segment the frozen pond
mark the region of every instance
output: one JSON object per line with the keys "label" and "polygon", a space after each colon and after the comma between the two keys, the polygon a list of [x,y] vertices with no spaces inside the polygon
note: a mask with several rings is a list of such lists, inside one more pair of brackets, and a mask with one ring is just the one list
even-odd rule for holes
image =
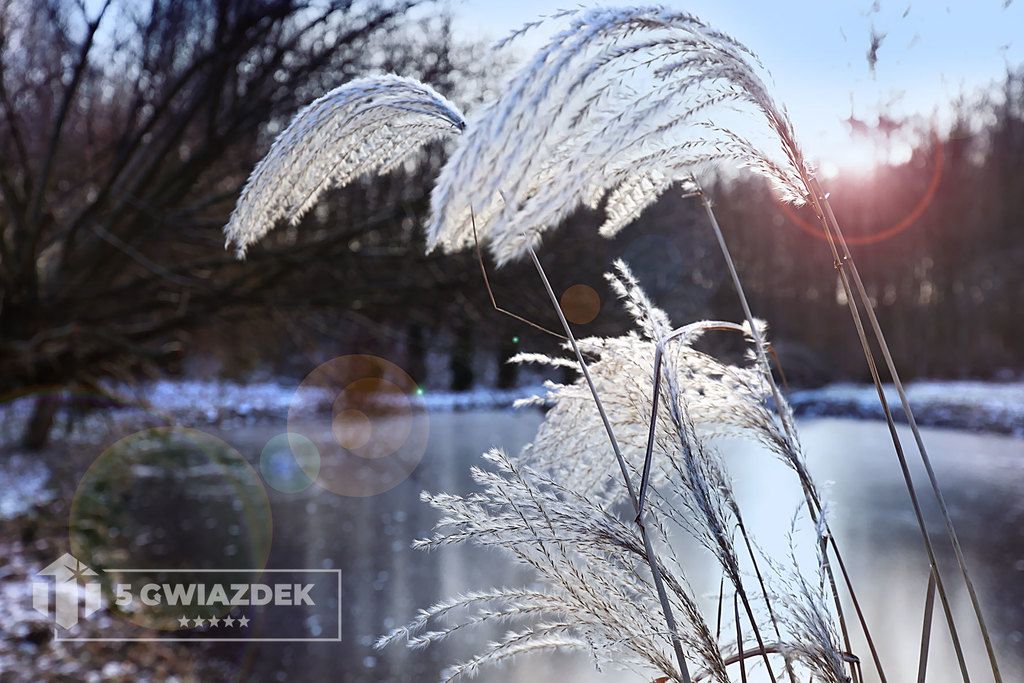
{"label": "frozen pond", "polygon": [[[466,492],[472,488],[466,471],[490,445],[516,449],[531,437],[540,417],[538,413],[478,412],[431,415],[428,454],[409,479],[388,492],[368,498],[344,498],[326,492],[272,495],[275,535],[271,564],[297,557],[343,569],[344,641],[338,645],[264,646],[239,657],[239,668],[283,681],[301,669],[304,678],[355,681],[430,681],[446,663],[469,656],[477,646],[504,631],[467,631],[448,647],[411,652],[397,646],[381,653],[370,648],[374,636],[413,617],[416,609],[458,592],[526,582],[529,577],[500,555],[462,547],[427,555],[408,548],[411,540],[428,535],[436,514],[417,499],[420,490]],[[820,482],[830,482],[834,526],[892,681],[914,680],[928,568],[885,425],[878,422],[815,418],[800,424],[811,467]],[[927,429],[927,443],[963,541],[997,642],[1005,680],[1024,680],[1024,444],[1017,438]],[[781,552],[786,548],[777,531],[786,528],[801,497],[790,472],[753,445],[738,440],[724,446],[745,513],[767,550]],[[509,668],[484,674],[487,681],[567,681],[624,680],[614,671],[599,677],[585,658],[564,657],[522,658]],[[959,680],[944,624],[936,611],[929,682],[942,683]],[[983,648],[973,631],[970,607],[964,590],[954,588],[952,597],[973,670],[983,680]],[[712,613],[718,579],[708,559],[699,556],[688,576]],[[248,432],[243,436],[253,457],[271,433]],[[937,538],[942,538],[941,519],[929,508],[929,522]],[[951,552],[942,555],[949,584],[955,576]],[[923,472],[916,472],[920,491],[926,488]]]}
{"label": "frozen pond", "polygon": [[[285,479],[268,489],[273,535],[268,567],[340,568],[342,572],[342,640],[338,643],[274,643],[214,645],[212,651],[228,662],[232,680],[432,681],[445,665],[469,656],[506,629],[467,630],[445,646],[414,652],[395,646],[381,653],[371,647],[376,636],[411,619],[419,608],[463,591],[528,584],[530,576],[501,555],[465,547],[427,554],[409,549],[410,542],[429,534],[437,514],[418,499],[422,490],[464,493],[472,489],[467,470],[488,447],[499,445],[516,452],[531,437],[542,416],[538,412],[474,411],[429,414],[429,437],[422,462],[393,489],[369,497],[347,497],[316,487],[290,493]],[[891,682],[915,680],[927,575],[926,561],[886,428],[881,422],[824,418],[801,420],[800,427],[812,471],[832,502],[832,523],[882,653]],[[1024,679],[1024,439],[928,428],[925,437],[966,550],[996,641],[1005,681]],[[722,444],[748,524],[766,551],[780,556],[787,548],[782,536],[801,498],[792,473],[757,447],[741,440]],[[566,656],[523,657],[507,668],[483,673],[486,681],[642,681],[617,672],[595,673],[586,657]],[[115,494],[134,495],[157,517],[201,515],[222,495],[213,487],[174,487],[174,491],[158,487]],[[986,680],[982,647],[966,595],[956,578],[951,552],[942,544],[942,560],[973,672],[978,680]],[[286,429],[283,421],[263,420],[253,424],[205,430],[231,444],[257,469],[267,443]],[[936,609],[929,683],[953,683],[959,679],[941,613]],[[719,577],[707,555],[695,550],[686,574],[711,618],[714,613]],[[200,529],[189,533],[189,548],[158,537],[144,539],[169,556],[199,551],[217,540]],[[86,470],[80,465],[56,471],[64,494]],[[937,540],[943,537],[942,523],[930,504],[927,518]],[[211,467],[199,464],[189,467],[197,481],[206,481]],[[153,480],[159,469],[135,467],[138,481]],[[231,527],[230,532],[242,548],[250,530]],[[914,472],[922,493],[928,487],[919,466]],[[317,626],[297,615],[295,629]],[[83,462],[95,458],[78,449]]]}

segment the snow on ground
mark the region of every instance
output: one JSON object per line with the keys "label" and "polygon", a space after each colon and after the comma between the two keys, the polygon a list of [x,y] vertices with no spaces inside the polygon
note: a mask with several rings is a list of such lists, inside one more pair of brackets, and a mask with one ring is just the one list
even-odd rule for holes
{"label": "snow on ground", "polygon": [[[159,411],[171,413],[182,419],[213,422],[229,417],[247,418],[268,415],[286,415],[291,407],[306,411],[328,411],[335,397],[305,391],[297,394],[294,385],[284,382],[268,382],[249,384],[225,382],[164,380],[142,387],[136,394]],[[921,381],[908,384],[908,395],[918,421],[923,425],[1003,432],[1024,436],[1024,382],[999,383],[975,381]],[[884,416],[873,385],[835,384],[820,389],[792,391],[789,400],[799,415],[816,416],[841,416],[882,420]],[[425,391],[419,398],[425,408],[432,411],[450,411],[509,407],[517,400],[544,393],[541,385],[506,390],[481,388],[465,392]],[[902,416],[898,396],[893,386],[886,386],[886,396],[898,418]]]}
{"label": "snow on ground", "polygon": [[[125,642],[118,639],[138,636],[137,627],[105,609],[78,623],[64,638],[108,638],[112,641],[80,642],[54,639],[55,627],[49,617],[33,609],[33,586],[40,569],[61,550],[48,539],[39,539],[26,547],[21,541],[5,538],[0,534],[0,553],[4,558],[4,564],[0,569],[0,679],[5,683],[55,683],[67,681],[98,683],[107,681],[148,683],[157,681],[170,682],[223,678],[212,659],[203,656],[196,644],[159,643],[158,632],[144,632],[153,642]],[[69,589],[77,591],[77,583]]]}
{"label": "snow on ground", "polygon": [[0,520],[12,517],[28,509],[34,504],[48,502],[52,496],[47,486],[51,470],[36,459],[19,453],[14,453],[0,461],[0,479],[4,484],[0,489]]}
{"label": "snow on ground", "polygon": [[[917,421],[921,425],[948,427],[976,431],[992,431],[1024,436],[1024,382],[999,383],[975,381],[920,381],[907,384],[907,395]],[[885,419],[874,385],[859,385],[842,383],[811,390],[800,390],[789,393],[789,401],[798,415],[813,416],[837,416],[873,419]],[[892,385],[885,385],[886,398],[897,421],[906,422],[897,392]]]}
{"label": "snow on ground", "polygon": [[[293,410],[301,412],[328,412],[336,397],[318,389],[296,391],[296,384],[285,380],[243,384],[229,381],[186,380],[161,380],[127,388],[112,388],[111,393],[125,399],[132,407],[118,407],[107,398],[92,397],[87,404],[89,408],[68,421],[76,432],[89,432],[90,420],[130,419],[139,414],[154,416],[169,415],[179,424],[192,426],[285,417]],[[1006,433],[1024,437],[1024,382],[921,381],[908,384],[908,394],[918,422],[922,425]],[[791,391],[788,396],[797,416],[835,416],[883,420],[883,413],[873,386],[843,383],[817,389]],[[511,407],[516,400],[545,394],[541,385],[504,390],[479,388],[466,392],[426,391],[416,399],[428,410],[440,412]],[[0,405],[0,443],[11,443],[31,411],[31,396]],[[888,385],[886,395],[897,419],[905,422],[895,389]]]}

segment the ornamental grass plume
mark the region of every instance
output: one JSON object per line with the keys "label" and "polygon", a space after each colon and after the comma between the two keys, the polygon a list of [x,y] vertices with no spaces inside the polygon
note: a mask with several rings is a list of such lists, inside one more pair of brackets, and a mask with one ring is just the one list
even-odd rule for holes
{"label": "ornamental grass plume", "polygon": [[[983,636],[994,679],[1001,683],[998,664],[963,553],[914,416],[869,297],[827,198],[806,162],[785,109],[772,99],[756,56],[742,44],[690,14],[661,7],[574,9],[554,16],[568,23],[518,72],[496,100],[479,109],[445,165],[432,192],[427,246],[452,251],[472,245],[478,233],[500,265],[530,253],[554,304],[558,304],[533,249],[543,235],[579,206],[604,207],[607,218],[600,233],[613,236],[674,183],[700,195],[693,174],[710,164],[742,165],[768,178],[783,201],[811,204],[826,238],[887,422],[965,682],[970,678],[936,552],[885,394],[870,334],[896,387]],[[674,332],[673,344],[663,346],[668,325],[648,306],[641,333],[614,340],[585,340],[579,345],[607,365],[609,381],[599,382],[613,409],[603,426],[618,462],[620,439],[629,455],[620,468],[632,495],[629,468],[636,472],[643,432],[626,414],[650,400],[650,429],[664,456],[656,460],[655,480],[685,487],[699,524],[710,533],[720,560],[725,541],[717,528],[733,519],[743,528],[713,456],[701,451],[708,432],[738,429],[763,441],[800,476],[811,518],[825,511],[805,465],[790,413],[772,379],[759,324],[749,310],[709,202],[703,197],[740,295],[761,370],[722,368],[694,353],[688,338],[714,327],[706,324]],[[389,169],[426,141],[467,127],[453,106],[426,86],[394,76],[356,80],[319,99],[298,115],[254,171],[224,232],[240,254],[282,219],[296,221],[327,187],[346,184],[360,175]],[[565,428],[548,427],[525,457],[530,466],[563,468],[584,490],[599,491],[607,481],[604,460],[577,458],[579,470],[553,461],[555,433],[567,441],[560,455],[584,445],[597,454],[608,450],[588,441],[601,432],[583,412],[557,406],[577,389],[553,387],[552,424],[564,420]],[[643,386],[647,374],[622,375],[630,362],[654,373],[653,358],[664,352],[664,384],[671,403],[665,416],[653,410],[658,385]],[[512,655],[533,646],[549,648],[572,640],[566,628],[556,626],[543,633],[520,634],[504,644]],[[633,497],[641,536],[648,541],[641,519],[652,445],[648,438],[639,499]],[[603,413],[603,402],[590,380],[582,353],[575,350],[591,399]],[[744,114],[754,114],[756,138],[738,132]],[[824,552],[822,561],[839,613],[839,599]],[[778,424],[765,406],[768,393],[778,412]],[[689,679],[679,648],[677,675]],[[649,547],[645,551],[650,568],[661,566]],[[633,394],[615,382],[640,381]],[[673,464],[674,439],[684,457]],[[565,335],[576,346],[568,323],[562,318]],[[886,680],[868,635],[879,676]],[[669,603],[661,599],[663,615],[670,621]],[[532,22],[511,39],[543,22]],[[649,574],[658,584],[662,570]],[[709,397],[699,383],[709,382]]]}
{"label": "ornamental grass plume", "polygon": [[[464,594],[422,610],[415,619],[378,640],[378,648],[400,641],[417,650],[481,624],[506,623],[513,629],[470,659],[445,670],[442,681],[479,674],[481,668],[525,653],[555,649],[579,650],[590,655],[598,667],[621,667],[678,681],[687,680],[672,657],[670,635],[657,618],[660,605],[650,574],[640,526],[620,516],[623,501],[619,491],[603,483],[612,477],[607,443],[592,443],[586,435],[595,431],[594,407],[587,394],[552,388],[547,398],[552,404],[536,441],[517,457],[493,449],[484,459],[494,469],[472,468],[472,477],[480,490],[470,495],[424,494],[423,499],[442,513],[433,535],[413,545],[428,551],[465,543],[504,551],[536,572],[541,588],[497,588]],[[798,576],[780,572],[780,589],[768,590],[758,570],[765,602],[756,604],[744,586],[751,578],[733,542],[734,528],[746,533],[725,465],[706,439],[722,423],[727,431],[752,428],[715,400],[704,401],[682,381],[663,384],[668,410],[659,426],[658,451],[662,474],[653,490],[644,523],[659,531],[659,572],[668,588],[673,612],[680,615],[678,634],[697,673],[693,680],[731,681],[727,664],[761,656],[770,672],[769,655],[781,655],[792,677],[808,671],[818,680],[848,681],[840,669],[838,680],[819,672],[820,662],[806,653],[843,652],[833,637],[825,644],[819,636],[836,632],[824,601],[805,605],[807,596],[789,588],[799,585]],[[599,359],[593,364],[603,394],[608,385],[630,381],[637,392],[632,395],[607,394],[606,407],[618,433],[646,432],[653,385],[652,373],[637,372],[630,359],[650,358],[650,336],[669,332],[668,317],[651,305],[623,263],[615,279],[642,332],[614,339],[586,340],[588,350]],[[682,566],[670,541],[673,528],[690,533],[717,561],[742,604],[758,645],[714,637],[685,579]],[[728,367],[681,344],[679,357],[700,368],[703,387],[714,393],[728,395],[734,380],[708,368]],[[630,452],[630,465],[637,476],[643,459],[642,446]],[[560,451],[562,458],[539,458],[537,453],[548,448]],[[710,429],[698,435],[690,410]],[[573,478],[575,472],[590,469],[596,473],[592,480]],[[690,327],[694,339],[709,326],[705,322]],[[773,642],[760,637],[770,624],[776,636]],[[671,365],[671,374],[683,377],[688,372]],[[561,438],[544,435],[553,424]],[[762,376],[749,370],[750,383]],[[751,562],[757,567],[751,542]]]}
{"label": "ornamental grass plume", "polygon": [[255,167],[224,230],[228,245],[234,245],[239,257],[283,219],[295,225],[327,189],[344,186],[363,175],[389,172],[428,142],[465,129],[465,121],[457,107],[427,84],[395,75],[383,75],[355,79],[330,91],[301,110],[272,144],[269,152]]}
{"label": "ornamental grass plume", "polygon": [[[607,219],[600,232],[613,236],[674,183],[687,181],[695,169],[717,162],[739,163],[771,179],[784,199],[801,204],[805,193],[800,181],[806,169],[785,109],[777,106],[759,74],[760,67],[752,52],[736,40],[713,29],[692,14],[658,7],[576,9],[554,15],[569,22],[517,73],[498,98],[479,111],[441,172],[433,192],[431,219],[427,229],[428,245],[456,251],[473,243],[472,217],[475,213],[477,228],[499,264],[518,258],[539,241],[544,230],[556,225],[580,204],[596,207],[604,200]],[[712,121],[711,113],[728,109],[760,113],[777,140],[775,154],[765,151],[774,141],[759,145]]]}
{"label": "ornamental grass plume", "polygon": [[[763,374],[754,366],[727,364],[693,347],[708,332],[723,329],[733,333],[747,330],[744,326],[716,321],[703,321],[689,324],[668,348],[668,363],[677,380],[671,384],[685,402],[690,420],[702,439],[738,435],[759,441],[809,478],[801,453],[792,451],[769,407],[770,390]],[[642,469],[652,409],[654,358],[658,343],[672,331],[666,315],[649,301],[625,263],[619,261],[609,281],[637,322],[638,331],[620,337],[579,339],[580,348],[593,360],[588,367],[598,385],[624,454],[637,473]],[[547,383],[545,394],[521,400],[518,405],[550,405],[535,439],[522,455],[527,463],[539,469],[558,473],[559,478],[586,494],[622,498],[625,493],[621,486],[614,486],[615,462],[608,454],[608,445],[601,432],[599,418],[588,402],[589,390],[581,377],[569,384]],[[578,369],[578,365],[568,358],[521,352],[508,362],[540,364]],[[658,414],[658,440],[661,444],[676,436],[669,414]],[[656,458],[655,483],[666,480],[669,463]],[[585,441],[567,453],[564,440],[566,433],[578,434]]]}
{"label": "ornamental grass plume", "polygon": [[[598,667],[654,672],[676,681],[684,681],[673,660],[670,636],[655,618],[661,608],[647,567],[644,546],[636,526],[618,517],[612,509],[601,505],[497,449],[483,457],[493,470],[474,467],[471,476],[481,491],[470,495],[424,494],[423,499],[442,513],[433,536],[414,543],[418,549],[433,550],[464,543],[501,550],[533,570],[542,585],[538,588],[499,588],[464,594],[424,609],[413,621],[378,640],[378,648],[402,641],[415,650],[445,639],[468,628],[490,623],[508,624],[513,629],[471,659],[451,666],[442,673],[443,682],[477,674],[484,668],[523,654],[554,649],[580,651],[590,655]],[[720,683],[729,682],[719,648],[674,559],[669,559],[660,567],[676,612],[681,615],[680,634],[688,652]]]}
{"label": "ornamental grass plume", "polygon": [[[609,218],[601,232],[611,236],[674,183],[692,178],[692,172],[711,162],[745,166],[768,178],[783,201],[810,204],[826,237],[871,376],[884,412],[964,681],[970,679],[950,600],[918,494],[883,386],[874,342],[897,391],[974,612],[995,682],[1002,681],[991,638],[961,545],[921,433],[867,291],[825,193],[806,162],[785,108],[774,100],[764,82],[760,63],[749,49],[690,14],[655,6],[572,10],[555,15],[570,25],[556,34],[517,74],[501,96],[478,113],[472,128],[443,169],[433,193],[427,245],[456,251],[476,239],[473,218],[499,265],[531,252],[545,230],[556,225],[581,203],[597,208],[604,197]],[[730,108],[756,114],[768,139],[752,140],[727,124]],[[885,680],[875,649],[868,638],[879,676]],[[786,433],[794,431],[785,414],[780,414]],[[512,38],[541,24],[535,21],[514,34]],[[806,487],[811,506],[821,505]]]}

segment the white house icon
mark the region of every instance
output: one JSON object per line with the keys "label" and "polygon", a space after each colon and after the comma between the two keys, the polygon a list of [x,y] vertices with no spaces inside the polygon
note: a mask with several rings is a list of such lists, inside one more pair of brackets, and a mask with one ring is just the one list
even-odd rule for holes
{"label": "white house icon", "polygon": [[[39,572],[33,582],[33,606],[36,611],[46,615],[50,615],[50,588],[52,584],[56,607],[56,623],[65,628],[70,628],[78,622],[79,588],[79,582],[84,580],[84,609],[83,616],[87,617],[101,608],[101,584],[90,577],[97,577],[97,573],[66,552],[54,562]],[[52,582],[41,577],[54,577]]]}

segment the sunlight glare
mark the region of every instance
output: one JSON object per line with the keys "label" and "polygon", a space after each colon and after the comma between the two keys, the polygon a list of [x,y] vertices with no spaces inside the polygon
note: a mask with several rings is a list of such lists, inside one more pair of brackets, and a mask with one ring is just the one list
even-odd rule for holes
{"label": "sunlight glare", "polygon": [[832,158],[822,164],[823,169],[827,165],[831,165],[835,170],[836,175],[840,174],[858,176],[862,177],[871,175],[881,161],[878,150],[872,143],[861,141],[854,144],[836,149],[835,153]]}

